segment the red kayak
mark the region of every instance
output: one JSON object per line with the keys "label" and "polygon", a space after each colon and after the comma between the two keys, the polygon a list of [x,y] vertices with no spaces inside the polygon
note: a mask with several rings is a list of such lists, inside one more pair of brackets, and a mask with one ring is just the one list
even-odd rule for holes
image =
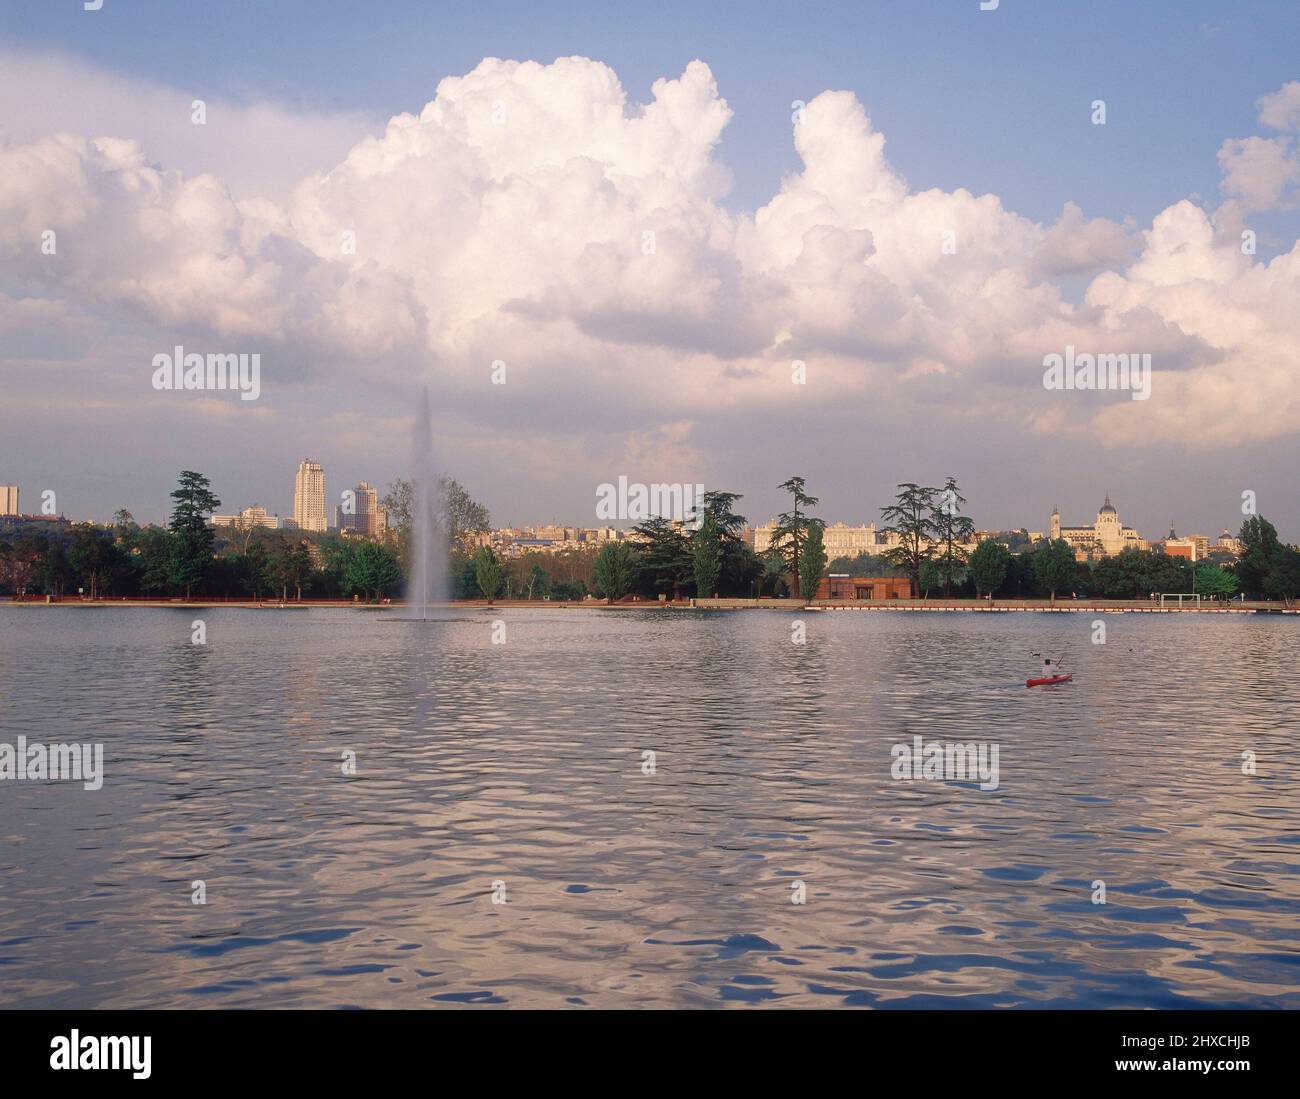
{"label": "red kayak", "polygon": [[1030,687],[1042,685],[1053,685],[1070,681],[1072,680],[1072,673],[1062,675],[1058,675],[1044,678],[1034,678],[1026,680],[1026,687]]}

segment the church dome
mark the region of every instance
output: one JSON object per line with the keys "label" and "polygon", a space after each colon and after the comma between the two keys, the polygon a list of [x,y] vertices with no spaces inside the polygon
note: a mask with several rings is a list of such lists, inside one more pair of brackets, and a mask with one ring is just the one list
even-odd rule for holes
{"label": "church dome", "polygon": [[1116,509],[1111,504],[1107,493],[1103,507],[1099,510],[1099,515],[1112,515],[1116,514]]}

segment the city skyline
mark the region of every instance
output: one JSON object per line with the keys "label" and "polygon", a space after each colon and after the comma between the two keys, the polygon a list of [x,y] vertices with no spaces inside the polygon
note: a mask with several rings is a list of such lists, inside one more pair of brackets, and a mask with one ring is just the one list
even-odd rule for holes
{"label": "city skyline", "polygon": [[[929,4],[929,21],[884,8],[835,14],[859,32],[814,60],[799,50],[818,22],[796,18],[777,48],[748,26],[707,27],[679,42],[646,16],[644,45],[596,31],[577,9],[552,26],[471,17],[433,44],[414,5],[395,15],[430,52],[417,66],[299,66],[274,86],[226,63],[247,13],[193,43],[178,15],[54,10],[6,13],[4,61],[13,78],[0,98],[0,194],[15,214],[0,232],[0,353],[10,385],[0,415],[5,476],[39,492],[52,487],[69,514],[91,515],[102,498],[152,519],[178,468],[210,470],[227,498],[289,507],[261,478],[289,450],[384,485],[408,473],[409,409],[427,384],[445,469],[496,514],[585,521],[591,485],[614,477],[744,487],[750,515],[776,512],[781,479],[798,469],[843,516],[888,497],[897,478],[937,481],[956,469],[992,527],[1010,527],[1050,503],[1087,515],[1101,487],[1124,495],[1127,517],[1142,530],[1218,528],[1246,489],[1283,530],[1300,528],[1287,471],[1300,456],[1300,402],[1291,385],[1300,345],[1286,319],[1300,311],[1298,18],[1264,4],[1247,22],[1213,4],[1090,5],[1086,19],[1004,3],[994,12]],[[1045,359],[1150,355],[1149,395],[1044,388]],[[259,368],[239,394],[225,373],[212,392],[154,388],[155,359],[178,350]],[[364,42],[360,18],[294,4],[305,34]],[[126,46],[132,26],[170,52],[143,71]],[[1161,44],[1173,33],[1188,64],[1171,64]],[[1026,58],[1070,79],[1044,82]]]}
{"label": "city skyline", "polygon": [[[214,526],[235,526],[241,521],[272,529],[301,529],[318,533],[350,531],[373,537],[381,534],[389,527],[382,499],[394,485],[382,490],[363,479],[340,493],[337,502],[332,502],[326,491],[329,476],[322,463],[301,459],[294,477],[293,505],[286,516],[260,499],[234,504],[222,496],[222,510],[213,514]],[[1095,542],[1098,550],[1110,555],[1127,546],[1138,548],[1175,541],[1186,546],[1195,541],[1194,559],[1204,558],[1209,547],[1222,546],[1225,537],[1235,540],[1240,521],[1202,530],[1170,520],[1168,533],[1145,536],[1134,526],[1113,521],[1114,531],[1105,528],[1117,511],[1107,491],[1094,524],[1071,526],[1060,522],[1060,509],[1054,504],[1047,523],[1040,527],[1033,522],[1004,525],[977,524],[977,534],[1025,531],[1033,542],[1042,537],[1063,538],[1077,549]],[[572,521],[530,518],[520,523],[492,516],[490,533],[519,532],[519,537],[541,541],[571,541],[566,536],[537,531],[571,531],[597,534],[598,538],[582,539],[575,535],[572,542],[599,542],[607,529],[622,538],[638,521],[625,518],[612,525],[603,520],[594,505],[592,516]],[[820,503],[815,510],[826,525],[829,557],[868,551],[873,547],[853,545],[853,535],[860,531],[885,532],[886,524],[865,517],[852,521],[829,512]],[[746,533],[758,552],[764,550],[762,531],[776,527],[773,515],[760,520],[743,508],[743,492],[737,509],[747,517]],[[0,515],[34,516],[17,508],[21,487],[0,483]],[[112,518],[78,517],[57,513],[72,522],[92,522],[108,526]],[[127,507],[137,522],[166,525],[167,516],[148,518]],[[300,495],[307,476],[313,498],[306,506]],[[312,526],[303,522],[304,505],[314,518]],[[838,529],[846,531],[843,547],[836,543]],[[1284,541],[1292,538],[1288,530],[1278,530]],[[345,506],[354,509],[350,514],[344,509],[344,494],[351,494]],[[960,513],[975,518],[969,507],[963,507]],[[599,485],[593,497],[600,498]],[[1180,524],[1184,533],[1175,535]]]}

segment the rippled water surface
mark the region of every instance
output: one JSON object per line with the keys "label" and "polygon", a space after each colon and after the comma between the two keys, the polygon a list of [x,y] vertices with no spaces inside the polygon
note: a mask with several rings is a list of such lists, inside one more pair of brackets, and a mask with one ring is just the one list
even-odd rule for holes
{"label": "rippled water surface", "polygon": [[[0,1006],[450,1006],[1279,1006],[1300,1007],[1300,778],[1296,716],[1300,619],[1256,616],[1110,615],[1106,645],[1091,645],[1093,615],[500,610],[442,610],[436,623],[402,621],[394,611],[0,608],[0,741],[102,742],[107,778],[98,792],[67,782],[0,781]],[[1000,786],[891,778],[891,746],[914,737],[998,745]],[[1068,687],[1025,690],[1033,649],[1067,650],[1077,680]],[[190,644],[194,618],[206,620],[208,644]],[[807,623],[807,645],[791,644],[796,617]],[[194,881],[206,882],[206,905],[190,902]],[[342,774],[343,753],[356,752],[356,776]],[[1255,753],[1257,775],[1242,774],[1243,752]],[[492,644],[493,620],[505,622],[505,644]],[[643,752],[655,752],[656,774],[643,774]]]}

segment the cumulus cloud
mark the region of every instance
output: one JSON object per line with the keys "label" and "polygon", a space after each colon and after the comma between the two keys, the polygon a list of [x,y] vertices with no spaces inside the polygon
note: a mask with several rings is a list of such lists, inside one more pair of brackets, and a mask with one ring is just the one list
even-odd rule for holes
{"label": "cumulus cloud", "polygon": [[1095,272],[1100,268],[1121,266],[1131,258],[1136,246],[1130,222],[1122,225],[1104,218],[1086,219],[1081,208],[1073,202],[1066,201],[1059,218],[1043,236],[1037,257],[1039,270],[1047,276]]}
{"label": "cumulus cloud", "polygon": [[1262,97],[1258,102],[1260,123],[1273,129],[1286,130],[1300,130],[1300,81],[1293,81],[1285,84],[1276,91]]}
{"label": "cumulus cloud", "polygon": [[1222,186],[1226,193],[1241,200],[1247,210],[1260,211],[1273,209],[1284,205],[1293,186],[1300,181],[1300,164],[1290,139],[1248,138],[1226,140],[1217,156],[1224,175]]}
{"label": "cumulus cloud", "polygon": [[[56,133],[128,136],[149,152],[150,160],[189,175],[218,175],[237,198],[265,196],[281,201],[304,175],[336,164],[364,135],[381,130],[384,119],[359,112],[342,112],[294,107],[266,100],[239,102],[110,72],[56,53],[38,54],[0,49],[0,143],[27,144]],[[197,97],[205,99],[206,123],[192,124],[192,104]]]}
{"label": "cumulus cloud", "polygon": [[0,147],[0,251],[16,273],[78,298],[129,306],[164,326],[200,328],[221,336],[274,340],[303,339],[358,354],[380,354],[396,341],[415,338],[420,312],[397,275],[362,265],[326,264],[278,226],[274,208],[263,202],[237,203],[219,178],[208,175],[189,177],[150,165],[143,150],[132,140],[59,134],[29,144]]}
{"label": "cumulus cloud", "polygon": [[[238,196],[220,176],[157,165],[138,142],[122,137],[49,135],[0,147],[0,255],[31,286],[131,310],[159,325],[304,347],[409,381],[433,374],[444,396],[490,425],[539,428],[556,407],[579,407],[620,424],[628,461],[702,459],[697,430],[704,415],[836,409],[851,401],[902,412],[973,416],[1017,408],[1038,423],[1134,447],[1167,440],[1207,443],[1294,431],[1296,409],[1283,363],[1300,352],[1300,252],[1257,263],[1228,229],[1231,216],[1280,204],[1296,180],[1285,138],[1228,141],[1220,155],[1232,208],[1213,216],[1187,200],[1174,203],[1146,230],[1094,217],[1069,201],[1049,227],[1007,210],[996,195],[913,189],[887,158],[885,137],[852,93],[828,91],[807,103],[791,134],[802,165],[759,210],[732,214],[723,203],[731,178],[715,154],[731,111],[703,61],[653,85],[650,102],[633,105],[610,67],[576,56],[545,64],[487,59],[466,75],[443,79],[430,103],[356,142],[335,166],[306,174],[283,198]],[[1150,352],[1157,370],[1151,401],[1116,403],[1042,390],[1042,357],[1070,343],[1082,349]],[[1290,85],[1260,102],[1265,125],[1292,125]],[[1070,301],[1054,277],[1094,274],[1082,301]],[[510,396],[491,392],[488,366],[508,362]],[[58,257],[41,255],[37,238],[48,227],[59,233]],[[793,390],[791,361],[805,361],[809,384]]]}

